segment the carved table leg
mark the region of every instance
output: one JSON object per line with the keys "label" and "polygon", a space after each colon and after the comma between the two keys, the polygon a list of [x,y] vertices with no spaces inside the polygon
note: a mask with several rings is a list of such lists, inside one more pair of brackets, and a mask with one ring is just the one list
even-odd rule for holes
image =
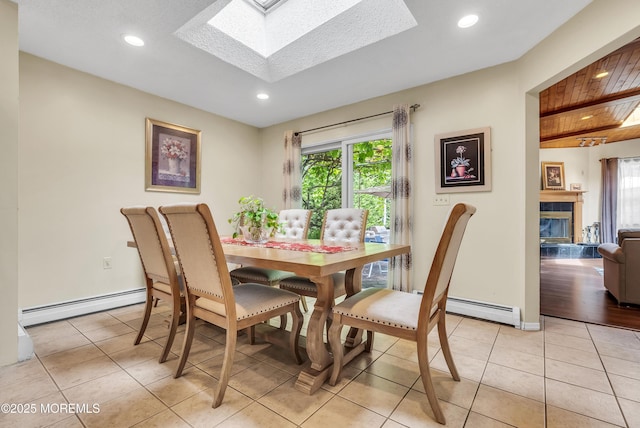
{"label": "carved table leg", "polygon": [[[361,291],[362,285],[362,266],[346,271],[345,284],[346,293],[347,297],[351,296]],[[345,340],[345,346],[348,348],[353,348],[362,342],[362,330],[354,328],[350,328],[349,332]]]}
{"label": "carved table leg", "polygon": [[301,371],[295,386],[298,390],[311,394],[320,388],[330,374],[329,371],[332,362],[332,358],[325,346],[323,338],[323,334],[327,318],[331,310],[334,298],[333,293],[334,286],[332,276],[312,278],[311,279],[317,286],[317,297],[313,312],[310,318],[307,330],[306,348],[311,364],[310,369]]}

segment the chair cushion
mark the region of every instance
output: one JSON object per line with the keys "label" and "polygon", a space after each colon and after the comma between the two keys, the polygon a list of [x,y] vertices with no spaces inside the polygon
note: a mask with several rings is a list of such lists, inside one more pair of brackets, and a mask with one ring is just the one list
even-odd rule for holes
{"label": "chair cushion", "polygon": [[154,282],[152,286],[153,288],[168,294],[170,294],[172,293],[170,285],[167,284],[162,282],[156,282],[158,281]]}
{"label": "chair cushion", "polygon": [[[312,293],[317,293],[317,286],[309,279],[305,277],[295,276],[290,277],[280,281],[280,287],[284,289],[291,290],[295,292],[296,290],[305,291]],[[345,287],[345,272],[337,272],[339,273],[332,274],[334,286],[334,298],[346,294]]]}
{"label": "chair cushion", "polygon": [[[157,282],[157,281],[153,283],[152,287],[155,289],[171,295],[172,293],[170,285],[167,284],[162,282]],[[180,296],[182,297],[183,296],[182,275],[177,278],[179,279],[180,287]]]}
{"label": "chair cushion", "polygon": [[283,279],[294,276],[294,273],[283,271],[247,266],[232,270],[230,273],[231,277],[238,280],[242,283],[255,282],[270,285],[275,285]]}
{"label": "chair cushion", "polygon": [[348,298],[333,308],[334,313],[358,319],[366,320],[375,323],[410,330],[417,330],[418,319],[422,296],[415,294],[388,289],[372,288],[368,288]]}
{"label": "chair cushion", "polygon": [[[266,312],[292,304],[299,302],[300,298],[297,294],[276,288],[259,284],[247,283],[233,287],[233,290],[236,303],[236,310],[237,320],[248,318],[258,314]],[[225,315],[224,304],[204,298],[198,298],[195,303],[196,306],[205,309],[223,316]]]}

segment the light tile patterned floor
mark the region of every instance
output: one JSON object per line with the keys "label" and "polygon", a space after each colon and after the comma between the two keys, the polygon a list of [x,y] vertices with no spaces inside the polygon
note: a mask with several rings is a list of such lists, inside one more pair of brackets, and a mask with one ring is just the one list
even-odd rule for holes
{"label": "light tile patterned floor", "polygon": [[[179,380],[172,377],[184,335],[179,333],[167,363],[156,363],[167,331],[167,307],[160,305],[155,308],[143,344],[132,346],[141,318],[141,304],[29,328],[37,354],[36,358],[0,369],[0,402],[21,405],[21,410],[36,409],[35,414],[0,414],[0,427],[219,427],[352,427],[383,428],[439,426],[433,419],[421,384],[414,344],[381,335],[376,336],[373,352],[354,360],[344,371],[343,380],[334,387],[327,385],[309,397],[293,389],[299,366],[294,365],[288,352],[268,344],[249,345],[245,336],[240,337],[232,375],[222,406],[212,410],[212,388],[219,373],[225,336],[216,328],[203,324],[199,325],[185,373]],[[640,427],[640,332],[545,317],[543,332],[525,332],[503,325],[450,315],[447,319],[450,341],[462,381],[454,382],[448,374],[436,335],[430,338],[433,378],[449,427]],[[89,405],[76,414],[60,411],[60,403]],[[93,403],[99,407],[99,413],[93,412]]]}

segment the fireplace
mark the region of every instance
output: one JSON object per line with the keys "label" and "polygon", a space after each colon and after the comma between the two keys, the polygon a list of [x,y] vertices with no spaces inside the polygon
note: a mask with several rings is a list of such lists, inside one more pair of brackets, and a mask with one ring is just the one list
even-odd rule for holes
{"label": "fireplace", "polygon": [[572,223],[572,212],[560,211],[540,211],[540,241],[543,243],[572,243],[572,232],[573,228]]}
{"label": "fireplace", "polygon": [[[582,195],[585,191],[570,191],[554,190],[544,191],[540,191],[540,238],[541,242],[555,243],[572,243],[574,244],[582,242],[582,208],[583,200]],[[545,213],[554,213],[550,216]],[[544,234],[548,236],[543,236],[543,226],[544,228]]]}
{"label": "fireplace", "polygon": [[550,190],[540,192],[540,258],[551,258],[573,259],[582,258],[597,258],[601,257],[597,251],[597,244],[582,243],[582,208],[583,200],[582,195],[585,191],[570,191]]}

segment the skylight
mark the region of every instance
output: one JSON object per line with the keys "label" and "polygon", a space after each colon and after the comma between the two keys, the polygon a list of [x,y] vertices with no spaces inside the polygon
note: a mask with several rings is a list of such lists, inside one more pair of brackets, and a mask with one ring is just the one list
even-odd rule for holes
{"label": "skylight", "polygon": [[[215,2],[176,31],[175,36],[243,70],[268,82],[274,82],[417,26],[417,22],[402,0],[232,0],[225,2]],[[267,8],[268,14],[263,10],[263,6]]]}
{"label": "skylight", "polygon": [[[266,58],[274,53],[324,24],[363,0],[334,0],[327,2],[290,1],[270,14],[265,14],[253,7],[243,0],[233,0],[209,21],[208,24],[230,36]],[[253,0],[257,2],[273,5],[281,0]]]}

